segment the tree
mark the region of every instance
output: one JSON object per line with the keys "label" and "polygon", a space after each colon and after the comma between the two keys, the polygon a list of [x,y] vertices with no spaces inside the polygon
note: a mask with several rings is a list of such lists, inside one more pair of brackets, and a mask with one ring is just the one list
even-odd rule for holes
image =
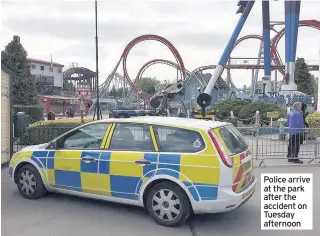
{"label": "tree", "polygon": [[147,77],[143,77],[145,78],[141,78],[139,82],[140,86],[141,89],[149,94],[154,94],[156,90],[161,84],[161,82],[155,78]]}
{"label": "tree", "polygon": [[24,48],[20,42],[20,36],[14,36],[12,41],[6,46],[4,51],[1,52],[2,60],[7,65],[12,68],[15,73],[15,78],[13,82],[13,104],[18,105],[34,105],[39,104],[39,99],[37,93],[35,81],[32,77],[30,70],[30,66],[27,59],[27,52]]}
{"label": "tree", "polygon": [[298,91],[302,92],[308,95],[313,95],[314,91],[314,78],[309,72],[309,70],[306,63],[305,62],[304,58],[298,58],[295,64],[295,71],[294,80],[297,85],[298,89]]}

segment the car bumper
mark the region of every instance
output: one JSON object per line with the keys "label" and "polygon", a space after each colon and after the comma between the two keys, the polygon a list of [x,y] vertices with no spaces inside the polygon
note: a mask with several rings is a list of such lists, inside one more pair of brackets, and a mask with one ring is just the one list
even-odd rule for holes
{"label": "car bumper", "polygon": [[202,214],[217,213],[231,211],[239,207],[245,203],[251,198],[255,191],[256,181],[257,183],[257,177],[253,176],[251,181],[247,188],[243,191],[239,193],[234,193],[231,188],[232,187],[220,187],[219,190],[219,196],[217,200],[213,200],[205,201],[204,200],[197,202],[193,202],[193,210],[195,214]]}

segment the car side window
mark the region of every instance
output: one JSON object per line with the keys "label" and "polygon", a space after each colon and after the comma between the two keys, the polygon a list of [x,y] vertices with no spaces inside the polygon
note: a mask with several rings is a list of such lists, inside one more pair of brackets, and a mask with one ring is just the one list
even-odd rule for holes
{"label": "car side window", "polygon": [[110,124],[104,123],[98,123],[100,124],[96,124],[88,125],[78,129],[71,133],[66,135],[62,139],[58,141],[58,145],[59,149],[100,149],[101,144],[105,134]]}
{"label": "car side window", "polygon": [[114,130],[109,148],[110,150],[121,151],[134,151],[149,152],[153,152],[154,148],[150,134],[150,130],[149,125],[141,124],[134,124],[118,123]]}
{"label": "car side window", "polygon": [[198,132],[190,130],[178,128],[161,126],[154,126],[155,133],[160,152],[167,152],[190,153],[195,153],[200,151],[205,148],[205,144],[202,137]]}

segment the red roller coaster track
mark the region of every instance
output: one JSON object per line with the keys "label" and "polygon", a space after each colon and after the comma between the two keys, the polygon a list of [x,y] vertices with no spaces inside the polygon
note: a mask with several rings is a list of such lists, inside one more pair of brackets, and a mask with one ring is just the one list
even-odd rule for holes
{"label": "red roller coaster track", "polygon": [[179,70],[183,73],[188,76],[191,74],[188,70],[184,69],[184,72],[180,65],[171,61],[162,59],[153,59],[144,64],[140,69],[137,75],[135,80],[135,84],[138,85],[137,82],[140,81],[141,78],[146,69],[153,65],[158,64],[164,64],[172,67]]}
{"label": "red roller coaster track", "polygon": [[[124,77],[133,89],[135,92],[139,92],[139,81],[142,75],[146,69],[152,65],[159,63],[166,64],[177,69],[181,71],[183,78],[187,75],[192,74],[186,70],[182,59],[179,53],[175,47],[166,39],[160,36],[151,34],[149,35],[143,35],[136,38],[131,41],[126,47],[123,52],[119,61],[113,71],[111,75],[113,77],[122,59],[123,65]],[[167,60],[159,59],[155,59],[148,62],[143,65],[139,71],[134,82],[130,79],[127,69],[127,58],[130,51],[135,45],[143,41],[147,41],[148,40],[152,40],[157,41],[163,44],[168,47],[176,59],[177,63],[172,62]],[[283,36],[285,32],[285,28],[280,31],[272,38],[270,48],[271,46],[271,58],[274,63],[279,71],[284,75],[285,71],[283,67],[280,56],[277,50],[278,43]],[[320,22],[316,20],[304,20],[299,22],[299,26],[302,26],[314,28],[320,31]],[[233,47],[233,50],[239,44],[243,41],[249,39],[254,39],[263,40],[262,36],[258,35],[247,35],[237,40]],[[195,69],[192,73],[208,69],[214,68],[213,64],[206,66],[202,66]],[[141,90],[143,96],[149,104],[150,101],[150,95]]]}
{"label": "red roller coaster track", "polygon": [[[280,71],[282,75],[285,75],[285,71],[283,68],[283,64],[277,50],[278,43],[285,33],[285,28],[284,28],[280,31],[272,38],[270,48],[271,46],[271,58],[276,66],[275,67]],[[299,27],[301,26],[314,28],[318,30],[320,30],[320,22],[316,20],[305,20],[303,21],[299,21]],[[247,35],[238,39],[235,43],[233,47],[233,49],[237,46],[243,41],[247,40],[248,39],[257,39],[262,41],[263,37],[260,35]],[[192,73],[215,68],[215,66],[213,65],[205,65],[207,66],[203,66],[199,67],[192,71]],[[233,66],[236,67],[238,66]]]}
{"label": "red roller coaster track", "polygon": [[[129,76],[127,69],[127,58],[130,51],[135,45],[143,41],[152,40],[157,41],[167,46],[174,56],[181,70],[183,78],[185,78],[186,74],[186,72],[183,61],[179,53],[172,43],[171,43],[166,39],[160,36],[151,34],[149,35],[143,35],[138,37],[134,39],[128,44],[124,50],[120,59],[113,71],[111,76],[113,77],[113,76],[117,69],[122,59],[123,65],[124,78],[125,78],[127,82],[128,82],[135,92],[139,92],[139,81],[136,81],[136,83],[132,82],[132,81]],[[143,97],[146,99],[147,103],[149,103],[150,99],[150,95],[143,91],[141,91]]]}
{"label": "red roller coaster track", "polygon": [[[271,41],[271,57],[274,62],[277,65],[282,65],[280,57],[277,51],[277,47],[280,40],[283,36],[285,33],[285,28],[283,28]],[[304,21],[299,21],[299,27],[309,27],[314,28],[318,30],[320,30],[320,22],[316,20],[302,20]],[[279,70],[284,76],[285,74],[285,70],[281,69]]]}

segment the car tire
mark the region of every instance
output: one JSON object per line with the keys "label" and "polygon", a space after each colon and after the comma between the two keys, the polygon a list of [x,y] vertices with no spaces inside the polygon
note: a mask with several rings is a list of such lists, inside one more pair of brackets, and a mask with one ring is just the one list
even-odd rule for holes
{"label": "car tire", "polygon": [[17,174],[17,186],[20,193],[24,198],[31,199],[37,199],[43,197],[47,192],[42,180],[42,178],[39,172],[34,166],[30,164],[26,164],[20,168]]}
{"label": "car tire", "polygon": [[150,189],[147,196],[146,206],[149,213],[155,221],[159,224],[164,226],[169,227],[177,226],[185,222],[189,217],[192,211],[188,197],[184,191],[179,187],[175,184],[170,182],[162,182],[157,184]]}

